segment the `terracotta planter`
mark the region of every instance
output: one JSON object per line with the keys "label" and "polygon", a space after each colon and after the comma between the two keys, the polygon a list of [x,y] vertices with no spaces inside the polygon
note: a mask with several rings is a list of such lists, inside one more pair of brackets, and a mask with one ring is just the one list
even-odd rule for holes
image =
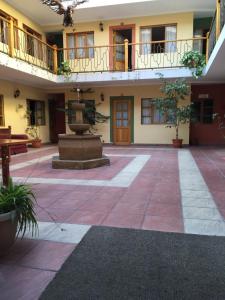
{"label": "terracotta planter", "polygon": [[32,147],[35,148],[40,148],[42,144],[42,141],[40,140],[34,140],[30,143],[32,143]]}
{"label": "terracotta planter", "polygon": [[8,250],[14,243],[17,230],[17,226],[18,222],[15,211],[11,211],[11,212],[3,214],[0,214],[0,255],[6,254]]}
{"label": "terracotta planter", "polygon": [[173,144],[173,147],[176,148],[182,148],[182,145],[183,139],[174,139],[172,140]]}

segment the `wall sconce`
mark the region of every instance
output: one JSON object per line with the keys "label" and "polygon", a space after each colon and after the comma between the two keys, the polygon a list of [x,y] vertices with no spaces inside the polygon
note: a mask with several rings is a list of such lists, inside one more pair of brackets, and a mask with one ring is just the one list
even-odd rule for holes
{"label": "wall sconce", "polygon": [[102,33],[104,30],[104,26],[102,22],[100,22],[99,25],[99,29]]}
{"label": "wall sconce", "polygon": [[105,99],[104,98],[104,94],[102,93],[101,92],[100,97],[100,98],[103,103]]}
{"label": "wall sconce", "polygon": [[21,90],[17,89],[14,91],[14,98],[18,98],[19,97],[21,92],[19,91]]}

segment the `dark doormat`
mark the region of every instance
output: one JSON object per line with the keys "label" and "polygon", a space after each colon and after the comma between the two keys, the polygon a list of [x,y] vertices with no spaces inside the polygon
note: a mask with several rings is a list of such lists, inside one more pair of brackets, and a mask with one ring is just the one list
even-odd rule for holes
{"label": "dark doormat", "polygon": [[42,295],[40,299],[47,299],[112,300],[130,300],[134,299],[141,300],[152,300],[156,299],[177,300],[189,299],[191,300],[208,299],[212,300],[225,299],[225,238],[221,237],[204,236],[125,229],[102,227],[92,227],[84,238],[64,264]]}

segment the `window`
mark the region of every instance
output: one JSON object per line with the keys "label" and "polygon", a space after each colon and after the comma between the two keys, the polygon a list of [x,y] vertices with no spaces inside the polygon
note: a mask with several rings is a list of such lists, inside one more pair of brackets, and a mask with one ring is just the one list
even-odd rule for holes
{"label": "window", "polygon": [[0,95],[0,126],[4,126],[5,125],[4,112],[4,102],[3,95]]}
{"label": "window", "polygon": [[203,40],[202,38],[207,36],[207,32],[209,32],[209,30],[200,29],[196,29],[194,32],[194,38],[198,38],[197,39],[193,41],[193,50],[197,51],[203,54],[206,54],[207,43],[206,39]]}
{"label": "window", "polygon": [[[142,44],[140,50],[142,55],[143,54],[159,53],[172,52],[176,52],[176,42],[175,42],[177,33],[177,29],[176,25],[165,25],[165,26],[143,27],[140,30],[140,35],[141,33],[140,39]],[[165,41],[165,40],[169,42],[157,42],[160,41]]]}
{"label": "window", "polygon": [[166,123],[166,119],[164,115],[157,109],[152,99],[142,99],[141,102],[141,124],[145,125],[150,124],[161,124]]}
{"label": "window", "polygon": [[93,49],[94,43],[94,33],[92,32],[85,32],[83,33],[68,34],[67,36],[68,46],[68,48],[70,48],[74,50],[69,50],[68,56],[69,59],[82,58],[94,58],[94,47]]}
{"label": "window", "polygon": [[[95,100],[81,100],[80,102],[85,104],[85,106],[87,109],[88,116],[86,118],[86,114],[87,113],[83,112],[83,116],[84,122],[90,123],[91,125],[95,125]],[[71,124],[75,123],[76,121],[76,116],[74,110],[71,110],[71,106],[73,103],[77,103],[77,100],[69,100],[68,103],[69,114],[68,115],[68,123]]]}
{"label": "window", "polygon": [[[5,44],[9,44],[8,29],[8,24],[5,20],[1,19],[0,20],[0,42],[4,43]],[[11,18],[11,16],[3,11],[1,9],[0,12],[0,17],[2,17],[7,20],[10,20]],[[18,30],[15,30],[15,47],[18,48]],[[17,20],[14,18],[13,17],[13,22],[16,27],[18,24]]]}
{"label": "window", "polygon": [[46,125],[45,114],[45,103],[44,101],[32,100],[27,100],[27,105],[28,121],[28,125],[31,126],[38,125],[38,126],[42,125]]}
{"label": "window", "polygon": [[201,99],[203,100],[199,100],[193,101],[192,112],[192,118],[193,122],[197,122],[205,124],[209,124],[213,123],[213,100],[209,99]]}
{"label": "window", "polygon": [[28,54],[39,59],[42,59],[43,55],[42,50],[42,44],[39,40],[43,39],[42,38],[42,36],[29,27],[25,25],[23,25],[24,30],[29,34],[27,34],[25,35],[26,45],[26,50],[27,54]]}

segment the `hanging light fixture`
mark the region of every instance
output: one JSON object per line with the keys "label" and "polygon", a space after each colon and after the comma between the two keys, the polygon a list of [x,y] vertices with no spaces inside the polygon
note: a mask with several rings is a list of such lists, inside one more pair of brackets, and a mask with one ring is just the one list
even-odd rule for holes
{"label": "hanging light fixture", "polygon": [[99,28],[102,33],[104,30],[104,23],[103,25],[102,20],[99,24]]}

